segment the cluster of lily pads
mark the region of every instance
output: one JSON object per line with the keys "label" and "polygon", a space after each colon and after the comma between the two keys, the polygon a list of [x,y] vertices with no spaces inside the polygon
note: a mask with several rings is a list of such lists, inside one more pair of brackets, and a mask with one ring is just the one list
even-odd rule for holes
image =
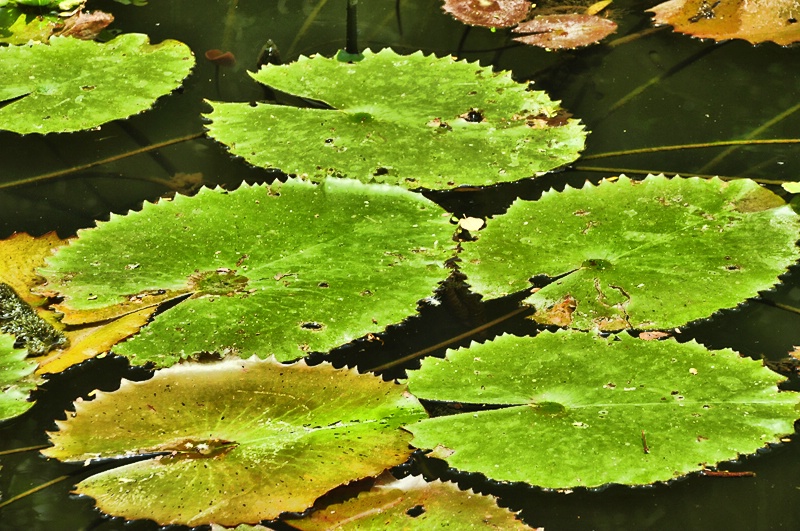
{"label": "cluster of lily pads", "polygon": [[[251,77],[275,90],[315,103],[308,106],[210,102],[209,135],[252,164],[294,174],[284,182],[216,189],[146,204],[140,210],[102,222],[66,241],[17,235],[2,246],[11,264],[1,279],[16,292],[2,303],[31,308],[59,339],[45,358],[27,357],[37,331],[0,336],[4,419],[28,409],[33,372],[54,372],[107,350],[159,370],[146,382],[123,381],[120,389],[75,404],[75,412],[53,432],[44,455],[73,463],[146,454],[152,457],[90,476],[75,487],[108,514],[189,525],[255,523],[304,510],[337,486],[383,473],[421,449],[462,471],[554,489],[666,481],[755,451],[793,432],[800,397],[777,389],[783,377],[730,350],[710,351],[695,342],[645,340],[629,332],[669,331],[769,290],[799,257],[800,217],[778,197],[750,180],[649,177],[639,182],[622,177],[517,202],[464,242],[448,211],[414,190],[489,185],[539,175],[574,161],[583,147],[585,129],[544,94],[474,63],[382,50],[353,63],[315,56],[282,66],[267,65]],[[103,45],[54,36],[50,42],[0,50],[1,99],[21,98],[0,110],[0,127],[23,133],[82,129],[137,112],[186,76],[193,61],[182,44],[149,45],[142,36],[127,35]],[[401,383],[302,360],[310,352],[326,352],[414,316],[419,300],[434,296],[455,262],[473,291],[487,300],[521,293],[544,330],[534,337],[503,336],[425,360]],[[452,485],[408,479],[382,482],[346,504],[290,523],[301,529],[373,524],[525,527],[489,499],[457,491]],[[103,77],[114,76],[119,57],[141,56],[141,75],[127,76],[133,108],[107,115]],[[59,78],[55,73],[59,54],[91,54],[96,69]],[[431,418],[418,400],[466,404],[466,413]],[[442,80],[437,94],[411,90],[433,79]],[[529,279],[545,276],[550,282],[534,288]],[[30,67],[18,73],[9,57]],[[207,363],[208,353],[224,359]]]}

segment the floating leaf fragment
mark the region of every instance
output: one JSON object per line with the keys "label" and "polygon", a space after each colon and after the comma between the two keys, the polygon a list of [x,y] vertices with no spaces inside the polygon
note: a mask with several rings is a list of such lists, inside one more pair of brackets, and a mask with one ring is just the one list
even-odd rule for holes
{"label": "floating leaf fragment", "polygon": [[443,10],[465,24],[494,28],[501,28],[513,26],[525,18],[531,7],[531,2],[527,0],[445,0]]}
{"label": "floating leaf fragment", "polygon": [[189,363],[158,371],[152,379],[142,382],[123,381],[118,392],[97,392],[94,400],[78,402],[68,420],[57,422],[59,431],[49,434],[54,446],[43,451],[45,455],[69,462],[153,454],[152,458],[104,471],[79,482],[76,492],[93,497],[102,511],[129,519],[148,518],[163,525],[176,523],[193,526],[214,523],[229,526],[275,518],[284,511],[302,511],[330,489],[357,479],[375,475],[408,459],[410,435],[398,427],[426,416],[423,407],[399,385],[351,370],[338,370],[327,364],[308,367],[303,361],[290,365],[255,358],[202,364]]}
{"label": "floating leaf fragment", "polygon": [[512,32],[517,33],[524,33],[528,35],[513,38],[516,41],[549,49],[571,49],[596,43],[616,31],[617,25],[614,21],[596,15],[580,14],[565,14],[561,15],[546,15],[538,16],[517,26]]}
{"label": "floating leaf fragment", "polygon": [[275,90],[316,102],[316,108],[300,108],[287,105],[210,102],[214,111],[207,115],[209,135],[229,147],[232,153],[257,166],[273,168],[319,180],[331,175],[358,179],[365,182],[391,183],[408,188],[442,189],[462,185],[485,185],[518,180],[546,172],[575,160],[584,145],[585,132],[576,120],[562,119],[564,111],[543,92],[529,90],[527,85],[513,81],[509,72],[494,72],[480,65],[417,53],[403,57],[388,49],[375,53],[365,50],[364,59],[354,64],[320,56],[304,57],[289,65],[266,65],[251,77]]}
{"label": "floating leaf fragment", "polygon": [[728,0],[722,2],[710,0],[670,0],[647,10],[655,15],[654,20],[655,24],[668,24],[674,26],[675,31],[701,38],[709,38],[719,41],[731,39],[742,39],[754,44],[769,41],[785,46],[800,41],[800,25],[797,20],[800,15],[800,3],[796,0]]}
{"label": "floating leaf fragment", "polygon": [[464,242],[461,267],[474,291],[492,299],[532,287],[529,278],[543,274],[554,280],[524,299],[536,308],[533,318],[541,323],[587,330],[662,329],[677,327],[738,304],[775,285],[786,269],[800,258],[796,242],[800,237],[800,217],[776,195],[750,180],[723,181],[716,179],[648,177],[643,181],[634,181],[622,176],[617,181],[547,192],[537,201],[516,201],[505,214],[489,221],[476,242]]}
{"label": "floating leaf fragment", "polygon": [[794,431],[794,421],[800,416],[799,393],[778,391],[777,384],[785,378],[730,350],[709,351],[695,342],[678,343],[674,340],[643,341],[624,334],[602,338],[599,334],[562,330],[555,333],[544,332],[534,337],[502,336],[492,341],[448,352],[446,359],[425,358],[419,371],[409,371],[408,387],[417,398],[466,404],[491,404],[501,408],[426,419],[406,427],[414,434],[413,446],[434,449],[433,454],[461,470],[481,473],[494,480],[522,482],[547,488],[595,487],[610,483],[640,485],[669,480],[756,451]]}

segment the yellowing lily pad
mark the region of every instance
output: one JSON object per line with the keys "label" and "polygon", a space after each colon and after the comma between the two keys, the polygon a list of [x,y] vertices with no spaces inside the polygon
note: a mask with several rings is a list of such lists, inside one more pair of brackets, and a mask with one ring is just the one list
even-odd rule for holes
{"label": "yellowing lily pad", "polygon": [[98,393],[94,400],[75,403],[75,413],[66,421],[58,422],[59,431],[50,434],[54,447],[42,451],[45,455],[66,461],[81,461],[148,455],[152,458],[94,474],[78,484],[76,492],[93,497],[102,511],[130,519],[149,518],[163,525],[177,523],[192,526],[213,523],[229,526],[275,518],[284,511],[302,511],[335,486],[379,473],[408,459],[410,435],[398,427],[426,416],[422,407],[402,386],[351,370],[337,370],[327,364],[310,367],[301,361],[291,365],[253,358],[205,364],[184,364],[157,372],[151,380],[136,383],[124,380],[118,392]]}

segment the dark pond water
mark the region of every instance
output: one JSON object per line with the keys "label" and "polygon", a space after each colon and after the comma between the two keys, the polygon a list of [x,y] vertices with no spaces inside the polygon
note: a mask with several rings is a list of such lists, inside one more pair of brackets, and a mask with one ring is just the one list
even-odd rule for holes
{"label": "dark pond water", "polygon": [[[261,99],[261,89],[247,77],[268,38],[278,45],[286,62],[309,53],[332,54],[344,45],[345,0],[196,0],[189,2],[152,2],[146,7],[128,7],[109,1],[92,3],[116,14],[118,30],[150,34],[153,43],[170,37],[188,43],[199,59],[182,92],[160,99],[154,110],[93,132],[25,137],[0,132],[0,238],[19,231],[38,235],[53,230],[66,237],[113,212],[123,213],[169,191],[160,181],[179,173],[200,174],[207,186],[270,181],[275,175],[232,158],[215,142],[200,138],[60,176],[40,178],[145,146],[204,132],[200,113],[209,111],[202,98],[242,101]],[[359,44],[375,49],[391,46],[397,51],[453,54],[512,72],[519,80],[533,80],[585,123],[591,132],[585,154],[643,147],[744,138],[797,104],[800,91],[800,49],[732,42],[721,44],[698,41],[663,29],[630,41],[559,53],[511,45],[505,32],[465,28],[440,12],[438,1],[400,0],[401,34],[393,1],[361,1]],[[800,528],[800,445],[796,440],[723,468],[756,471],[757,477],[736,479],[693,476],[672,484],[635,489],[613,486],[598,492],[554,493],[524,486],[495,485],[473,476],[457,476],[438,463],[429,463],[430,471],[500,497],[501,504],[520,510],[526,523],[554,530],[685,529],[771,530]],[[427,195],[455,213],[482,216],[502,212],[515,197],[535,198],[545,189],[613,176],[623,169],[743,176],[765,180],[773,191],[781,192],[775,181],[800,179],[800,148],[776,145],[739,148],[709,167],[721,149],[688,150],[576,162],[576,169],[473,193],[432,193]],[[4,500],[66,474],[71,477],[0,510],[1,530],[156,529],[152,522],[125,523],[96,513],[91,500],[68,495],[73,483],[85,477],[78,467],[45,460],[34,451],[0,457],[0,491]],[[681,338],[695,338],[712,348],[729,347],[754,358],[780,359],[800,340],[800,315],[755,300],[684,329]],[[115,389],[121,378],[146,379],[145,371],[128,369],[124,360],[108,358],[88,363],[51,380],[37,395],[38,403],[24,416],[0,425],[0,451],[46,443],[46,433],[72,401],[96,388]],[[383,347],[357,345],[334,352],[331,357],[337,364],[354,363],[365,369],[465,332],[470,326],[441,307],[424,311],[421,318],[388,332]],[[608,41],[650,28],[645,10],[655,2],[613,2],[619,32]],[[765,299],[800,308],[800,269],[794,268]],[[791,114],[760,133],[759,138],[798,138],[800,113]],[[235,67],[218,71],[202,57],[206,49],[232,50],[238,61]],[[491,330],[524,333],[534,329],[522,317]],[[501,302],[485,305],[487,319],[506,312],[513,303]],[[607,171],[579,170],[591,166],[608,167]]]}

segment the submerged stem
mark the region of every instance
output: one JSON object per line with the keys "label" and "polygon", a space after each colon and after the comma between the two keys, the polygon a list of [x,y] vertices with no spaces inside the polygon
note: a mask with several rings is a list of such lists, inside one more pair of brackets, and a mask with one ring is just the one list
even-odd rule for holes
{"label": "submerged stem", "polygon": [[370,370],[374,372],[382,371],[404,363],[469,337],[481,332],[497,324],[526,311],[532,308],[528,306],[520,306],[514,310],[482,325],[469,330],[463,333],[434,345],[371,369]]}
{"label": "submerged stem", "polygon": [[0,456],[26,452],[29,451],[40,450],[48,447],[50,445],[37,445],[35,446],[23,447],[10,449],[8,450],[0,451]]}
{"label": "submerged stem", "polygon": [[[749,133],[742,142],[746,145],[749,143],[761,143],[752,139],[755,137],[799,110],[800,110],[800,102],[794,106],[780,113],[776,116],[766,122]],[[719,154],[713,159],[704,165],[699,171],[706,171],[720,162],[736,149],[736,147],[732,147]]]}
{"label": "submerged stem", "polygon": [[800,139],[788,138],[790,139],[758,139],[718,141],[701,143],[661,146],[615,151],[583,156],[580,160],[591,160],[618,156],[642,154],[677,150],[707,148],[729,146],[752,145],[777,144],[795,144],[800,143]]}
{"label": "submerged stem", "polygon": [[[191,140],[197,139],[203,137],[204,133],[200,132],[185,136],[146,146],[123,153],[88,163],[15,181],[0,183],[0,189],[4,189],[33,184],[53,179],[113,162],[132,156],[145,153],[180,143]],[[140,177],[136,179],[153,182],[170,187],[170,183],[165,180]]]}
{"label": "submerged stem", "polygon": [[0,502],[0,509],[1,509],[19,500],[37,492],[60,482],[69,478],[71,476],[65,475],[54,479],[32,488],[26,491],[8,499]]}
{"label": "submerged stem", "polygon": [[610,106],[606,112],[600,119],[601,120],[606,118],[620,108],[652,86],[653,86],[679,72],[701,58],[725,45],[726,43],[705,47],[698,52],[679,62],[667,70],[652,78],[634,89]]}
{"label": "submerged stem", "polygon": [[301,39],[303,37],[322,9],[326,4],[328,0],[320,0],[320,1],[309,14],[296,34],[295,37],[289,46],[286,54],[283,58],[287,58],[293,57],[294,50]]}

